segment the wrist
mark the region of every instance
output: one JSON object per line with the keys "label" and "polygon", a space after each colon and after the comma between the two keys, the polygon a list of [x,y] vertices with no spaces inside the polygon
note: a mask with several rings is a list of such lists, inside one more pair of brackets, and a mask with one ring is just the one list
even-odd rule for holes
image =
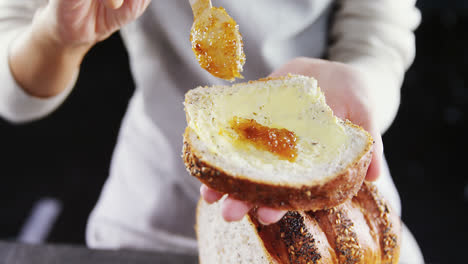
{"label": "wrist", "polygon": [[74,62],[79,65],[86,54],[93,45],[94,44],[88,43],[79,43],[81,44],[68,43],[62,40],[52,25],[43,21],[33,21],[29,31],[26,34],[27,41],[36,49],[43,54],[47,54],[47,56],[55,57],[57,59],[63,59],[72,62]]}
{"label": "wrist", "polygon": [[9,54],[9,62],[11,71],[14,78],[20,87],[29,95],[39,98],[48,98],[56,95],[63,91],[78,72],[82,61],[89,47],[76,47],[64,45],[55,41],[31,26],[30,26],[12,42]]}
{"label": "wrist", "polygon": [[60,55],[72,59],[81,61],[89,50],[94,46],[95,42],[93,42],[89,39],[83,40],[81,36],[78,38],[69,36],[77,35],[66,26],[64,25],[71,22],[65,22],[59,19],[58,15],[58,11],[50,2],[44,9],[38,10],[33,19],[30,29],[30,41],[41,50],[45,52],[49,52],[53,51],[56,55]]}

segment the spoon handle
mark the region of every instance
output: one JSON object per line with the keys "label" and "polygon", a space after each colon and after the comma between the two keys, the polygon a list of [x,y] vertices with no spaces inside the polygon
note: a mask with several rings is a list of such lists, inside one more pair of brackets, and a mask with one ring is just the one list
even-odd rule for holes
{"label": "spoon handle", "polygon": [[197,17],[207,9],[211,8],[212,6],[211,0],[189,0],[190,5],[191,5],[194,16],[195,19]]}

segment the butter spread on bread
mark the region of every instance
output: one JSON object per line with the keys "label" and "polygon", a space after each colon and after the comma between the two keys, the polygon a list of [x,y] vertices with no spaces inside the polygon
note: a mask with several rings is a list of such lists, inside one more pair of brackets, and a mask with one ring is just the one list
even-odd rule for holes
{"label": "butter spread on bread", "polygon": [[[348,121],[342,120],[334,116],[332,110],[327,106],[324,95],[320,90],[315,79],[305,76],[291,75],[287,77],[268,79],[226,86],[199,87],[186,93],[185,106],[188,125],[184,137],[184,161],[190,173],[215,190],[226,193],[237,199],[268,207],[292,210],[315,210],[333,207],[349,199],[356,194],[364,179],[371,157],[372,139],[366,131]],[[293,132],[295,137],[294,158],[285,158],[270,149],[261,147],[242,137],[231,123],[235,120],[253,120],[257,124],[267,129]]]}

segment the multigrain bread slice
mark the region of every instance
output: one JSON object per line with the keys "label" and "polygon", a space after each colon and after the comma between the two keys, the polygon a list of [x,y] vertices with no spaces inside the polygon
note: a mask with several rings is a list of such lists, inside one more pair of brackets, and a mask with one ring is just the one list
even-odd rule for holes
{"label": "multigrain bread slice", "polygon": [[364,183],[356,196],[342,204],[328,210],[310,211],[290,211],[277,223],[266,226],[261,225],[256,219],[254,210],[238,222],[225,222],[221,215],[221,202],[210,205],[203,201],[199,202],[197,209],[197,219],[196,228],[199,246],[199,259],[201,264],[233,263],[318,264],[344,263],[349,264],[397,264],[399,259],[401,223],[398,217],[380,195],[372,184]]}
{"label": "multigrain bread slice", "polygon": [[[334,116],[332,110],[328,107],[315,79],[297,75],[291,75],[283,78],[273,78],[228,86],[199,87],[186,93],[185,106],[188,126],[184,135],[184,143],[183,156],[185,164],[191,174],[210,187],[220,192],[229,193],[231,197],[258,205],[287,210],[316,210],[333,207],[349,199],[357,193],[363,181],[371,159],[372,137],[360,127]],[[238,126],[246,124],[258,127],[253,136],[241,133],[252,132],[252,126],[240,131]],[[266,136],[266,141],[255,137],[259,135]],[[261,129],[267,132],[261,134]]]}

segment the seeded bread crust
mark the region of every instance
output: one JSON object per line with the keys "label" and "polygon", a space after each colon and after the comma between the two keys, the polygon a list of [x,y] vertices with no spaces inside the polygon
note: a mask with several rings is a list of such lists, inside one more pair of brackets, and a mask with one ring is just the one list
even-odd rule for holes
{"label": "seeded bread crust", "polygon": [[276,185],[259,181],[254,181],[240,175],[231,175],[220,168],[203,160],[203,155],[194,148],[190,138],[190,133],[195,133],[189,128],[187,128],[184,135],[183,159],[186,167],[192,176],[196,177],[202,182],[211,188],[222,193],[227,193],[233,198],[260,206],[286,210],[320,210],[334,207],[350,199],[357,194],[363,182],[372,156],[370,143],[360,156],[345,169],[325,183],[319,185],[305,186],[281,185]]}
{"label": "seeded bread crust", "polygon": [[368,221],[369,226],[371,226],[371,230],[377,234],[382,256],[382,264],[391,264],[398,263],[399,257],[401,240],[400,236],[401,232],[401,220],[393,211],[383,197],[379,194],[376,186],[370,183],[365,182],[359,191],[357,196],[353,197],[353,201],[359,204],[360,208],[364,208],[367,210],[362,211],[365,217]]}
{"label": "seeded bread crust", "polygon": [[[315,219],[310,218],[304,211],[288,211],[280,221],[272,225],[266,226],[259,223],[253,213],[248,214],[249,219],[257,228],[258,234],[272,258],[278,263],[303,263],[308,264],[331,263],[332,259],[330,255],[323,251],[329,245],[324,237],[316,236],[317,232],[321,232],[316,223]],[[306,221],[315,221],[315,225],[313,227],[306,225]]]}

